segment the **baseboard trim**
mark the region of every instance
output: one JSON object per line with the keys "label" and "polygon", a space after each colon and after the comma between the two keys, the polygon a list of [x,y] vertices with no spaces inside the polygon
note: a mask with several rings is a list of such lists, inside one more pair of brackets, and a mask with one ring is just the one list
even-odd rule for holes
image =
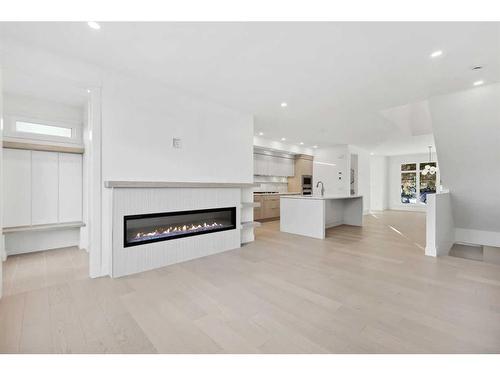
{"label": "baseboard trim", "polygon": [[459,228],[455,228],[455,242],[461,242],[471,244],[483,245],[488,246],[500,247],[500,232],[484,231],[472,229]]}

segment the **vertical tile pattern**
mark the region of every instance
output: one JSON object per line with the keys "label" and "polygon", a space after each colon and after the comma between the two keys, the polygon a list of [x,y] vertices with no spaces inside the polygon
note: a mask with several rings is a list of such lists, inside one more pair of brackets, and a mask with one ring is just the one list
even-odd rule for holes
{"label": "vertical tile pattern", "polygon": [[119,188],[113,190],[113,267],[112,274],[116,277],[162,267],[168,265],[213,254],[240,247],[240,229],[213,233],[196,236],[181,238],[174,241],[164,241],[126,248],[123,247],[123,216],[130,215],[167,212],[225,207],[236,207],[237,211],[236,220],[239,228],[240,216],[241,193],[239,188]]}

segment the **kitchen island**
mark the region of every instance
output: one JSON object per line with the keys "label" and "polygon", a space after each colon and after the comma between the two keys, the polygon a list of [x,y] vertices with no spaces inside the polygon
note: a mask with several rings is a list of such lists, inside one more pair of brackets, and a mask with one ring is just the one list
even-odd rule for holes
{"label": "kitchen island", "polygon": [[326,230],[328,228],[344,224],[358,226],[362,226],[363,208],[363,196],[313,196],[291,195],[282,195],[280,198],[280,230],[283,232],[292,233],[315,238],[324,239]]}

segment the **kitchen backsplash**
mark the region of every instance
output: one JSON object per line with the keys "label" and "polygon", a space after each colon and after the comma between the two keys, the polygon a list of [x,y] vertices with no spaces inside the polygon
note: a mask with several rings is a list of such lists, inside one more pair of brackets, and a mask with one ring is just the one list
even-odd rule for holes
{"label": "kitchen backsplash", "polygon": [[267,176],[254,176],[254,183],[259,184],[259,186],[254,188],[254,192],[278,192],[283,193],[288,192],[288,184],[287,177]]}

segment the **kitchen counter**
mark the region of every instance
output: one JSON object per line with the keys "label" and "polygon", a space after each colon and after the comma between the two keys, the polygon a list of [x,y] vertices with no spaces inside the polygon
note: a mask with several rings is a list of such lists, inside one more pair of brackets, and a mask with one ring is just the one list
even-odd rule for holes
{"label": "kitchen counter", "polygon": [[336,226],[345,224],[347,225],[362,226],[363,208],[363,196],[314,196],[292,195],[280,195],[280,230],[284,232],[296,234],[315,238],[324,239],[326,235],[326,229]]}
{"label": "kitchen counter", "polygon": [[334,195],[329,196],[305,195],[301,195],[300,193],[296,193],[300,195],[298,195],[287,193],[281,195],[281,198],[285,197],[286,198],[295,199],[299,199],[326,200],[334,200],[349,199],[353,199],[362,198],[362,196],[332,196]]}
{"label": "kitchen counter", "polygon": [[268,193],[264,192],[262,193],[258,192],[254,192],[254,195],[263,196],[274,195],[278,196],[289,195],[299,195],[302,193],[298,192],[294,192],[278,193],[280,192],[272,193]]}

